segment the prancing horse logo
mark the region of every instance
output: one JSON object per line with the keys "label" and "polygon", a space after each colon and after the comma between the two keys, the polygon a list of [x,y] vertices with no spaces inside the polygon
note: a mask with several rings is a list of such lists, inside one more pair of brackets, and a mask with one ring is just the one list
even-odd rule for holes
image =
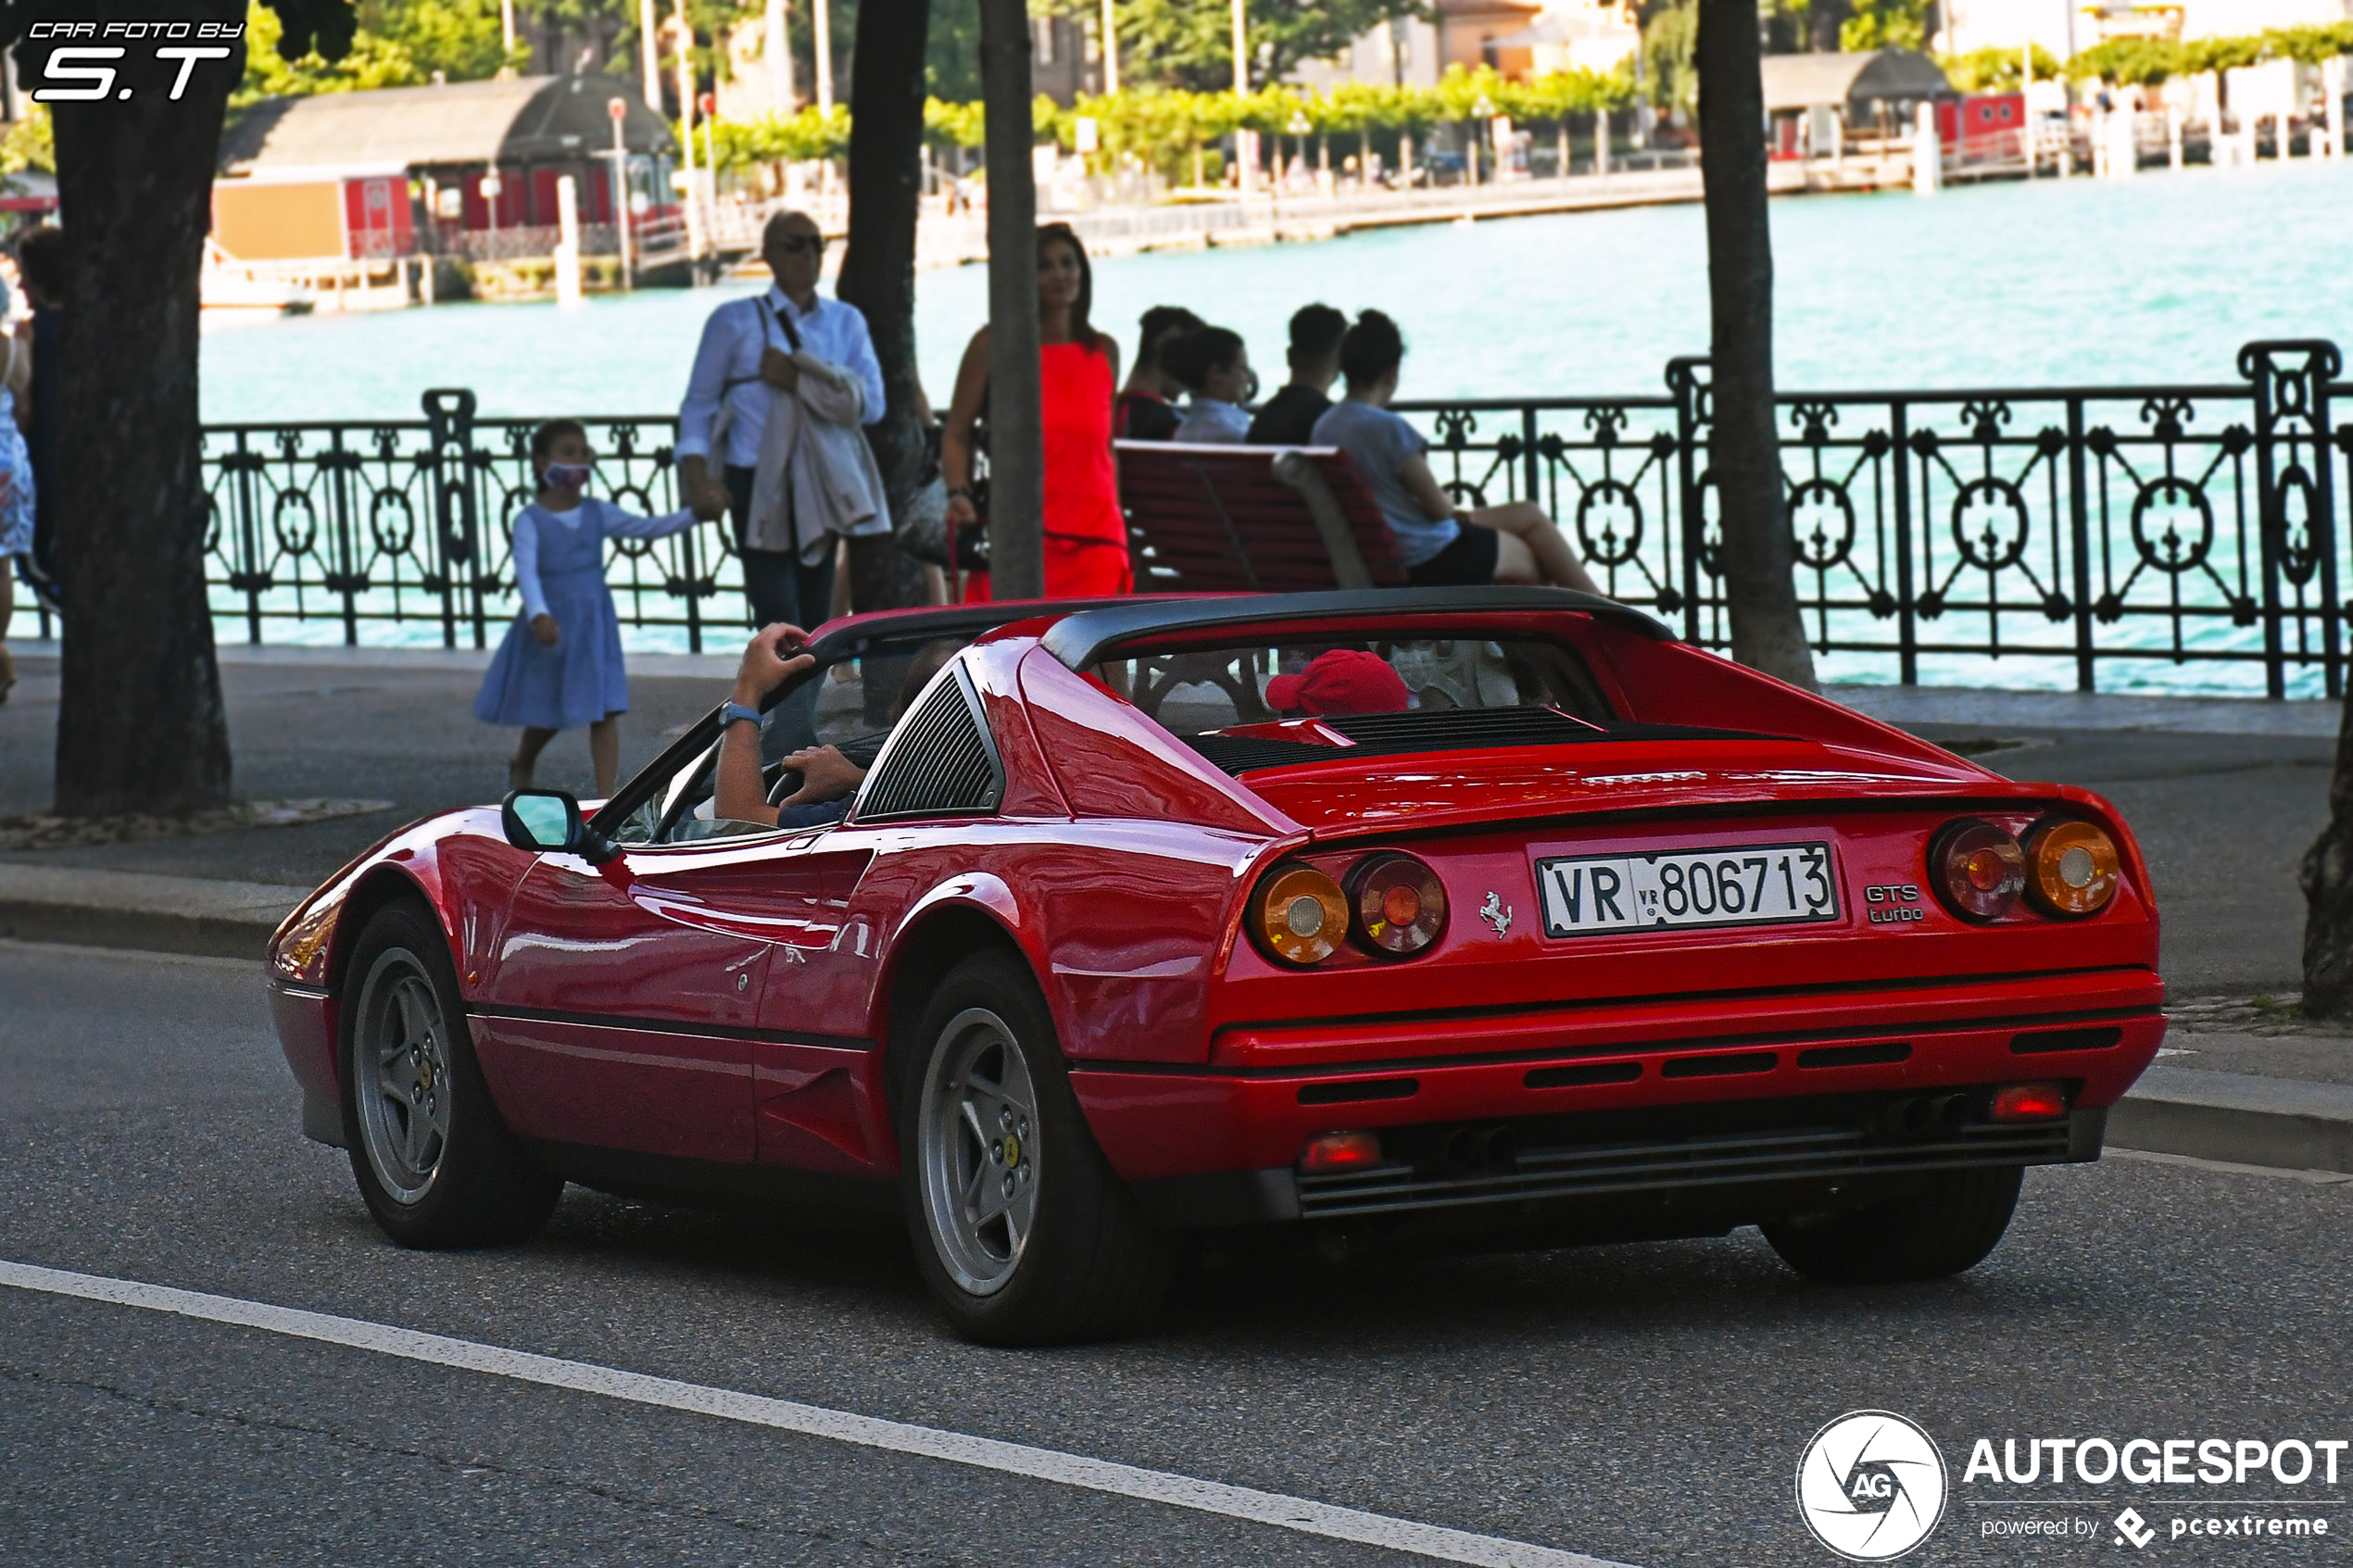
{"label": "prancing horse logo", "polygon": [[1514,910],[1502,903],[1499,894],[1491,890],[1487,895],[1484,904],[1478,912],[1480,917],[1491,924],[1499,939],[1505,937],[1514,918]]}

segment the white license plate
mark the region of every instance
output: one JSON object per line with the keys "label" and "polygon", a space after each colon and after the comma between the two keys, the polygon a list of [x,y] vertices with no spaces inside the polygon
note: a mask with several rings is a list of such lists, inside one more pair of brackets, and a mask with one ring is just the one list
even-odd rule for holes
{"label": "white license plate", "polygon": [[1818,843],[1792,844],[1554,858],[1538,860],[1537,872],[1547,935],[1558,937],[1631,930],[1825,922],[1839,919],[1829,845]]}

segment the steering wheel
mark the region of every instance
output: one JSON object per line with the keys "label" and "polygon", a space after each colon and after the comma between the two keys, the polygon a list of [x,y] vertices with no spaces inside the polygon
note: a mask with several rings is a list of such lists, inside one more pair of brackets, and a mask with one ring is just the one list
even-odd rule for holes
{"label": "steering wheel", "polygon": [[801,788],[805,777],[799,770],[786,769],[779,766],[773,770],[774,776],[765,797],[767,805],[779,806]]}

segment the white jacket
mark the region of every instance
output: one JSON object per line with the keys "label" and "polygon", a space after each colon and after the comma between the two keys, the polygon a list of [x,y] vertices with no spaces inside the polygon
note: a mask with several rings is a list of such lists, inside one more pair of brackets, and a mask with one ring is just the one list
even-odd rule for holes
{"label": "white jacket", "polygon": [[[744,545],[752,549],[796,552],[807,565],[822,560],[835,535],[863,536],[891,532],[881,474],[862,428],[866,414],[863,390],[857,377],[803,349],[792,355],[799,374],[795,395],[772,397],[760,450]],[[790,507],[786,506],[786,477],[790,479]]]}

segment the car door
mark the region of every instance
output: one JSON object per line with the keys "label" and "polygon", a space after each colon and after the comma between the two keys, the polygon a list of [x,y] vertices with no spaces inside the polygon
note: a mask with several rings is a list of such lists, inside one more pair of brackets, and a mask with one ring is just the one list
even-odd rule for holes
{"label": "car door", "polygon": [[862,1037],[864,1010],[881,955],[877,932],[851,910],[852,897],[875,856],[875,830],[837,827],[792,838],[771,864],[766,904],[775,947],[766,973],[751,1059],[757,1158],[763,1163],[852,1174],[875,1173],[888,1143],[876,1067],[880,1043]]}
{"label": "car door", "polygon": [[601,868],[576,855],[543,854],[521,881],[506,922],[485,1002],[476,1009],[480,1055],[499,1103],[519,1134],[531,1137],[702,1160],[746,1164],[754,1158],[750,1037],[774,944],[762,921],[765,872],[779,851],[776,835],[633,847]]}

